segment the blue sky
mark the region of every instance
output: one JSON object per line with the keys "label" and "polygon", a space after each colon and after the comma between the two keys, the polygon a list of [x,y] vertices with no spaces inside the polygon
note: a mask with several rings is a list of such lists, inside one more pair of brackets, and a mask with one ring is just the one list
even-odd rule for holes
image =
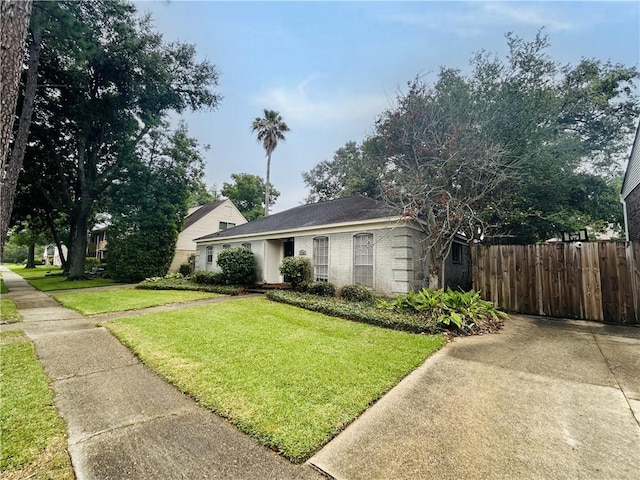
{"label": "blue sky", "polygon": [[279,144],[273,155],[271,176],[272,184],[282,193],[273,210],[280,211],[301,204],[308,193],[300,175],[322,160],[330,158],[348,140],[360,141],[370,133],[376,116],[393,104],[396,93],[418,74],[432,81],[441,65],[466,70],[472,54],[482,49],[494,52],[503,58],[506,50],[505,33],[510,31],[528,40],[533,39],[539,28],[544,27],[551,43],[549,55],[560,62],[575,64],[584,56],[631,65],[640,64],[640,1],[605,2],[601,1],[527,2],[513,1],[491,2],[426,1],[402,2],[253,2],[187,1],[138,1],[138,8],[151,14],[156,28],[169,41],[178,40],[194,44],[200,58],[209,60],[217,66],[221,75],[217,91],[225,98],[215,111],[183,115],[191,134],[211,147],[206,156],[206,183],[220,189],[233,173],[267,174],[264,151],[251,132],[250,122],[266,108],[278,110],[291,129],[285,142]]}

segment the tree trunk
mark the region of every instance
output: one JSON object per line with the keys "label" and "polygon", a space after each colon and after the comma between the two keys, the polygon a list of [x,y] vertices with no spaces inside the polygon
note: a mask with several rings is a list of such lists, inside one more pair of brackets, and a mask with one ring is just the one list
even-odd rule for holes
{"label": "tree trunk", "polygon": [[72,223],[72,227],[70,235],[70,248],[68,253],[69,267],[69,271],[68,280],[80,280],[85,278],[85,260],[86,256],[88,223],[91,208],[89,200],[81,200],[82,205],[78,210],[78,214]]}
{"label": "tree trunk", "polygon": [[19,82],[21,77],[25,47],[25,40],[28,28],[32,4],[32,0],[1,0],[0,5],[0,59],[0,76],[1,80],[0,91],[0,171],[4,171],[8,157],[10,141],[12,135],[19,90]]}
{"label": "tree trunk", "polygon": [[35,261],[35,243],[31,242],[29,245],[27,262],[25,266],[25,268],[36,268]]}
{"label": "tree trunk", "polygon": [[267,153],[267,171],[266,175],[265,194],[265,200],[264,215],[265,217],[269,215],[270,190],[270,169],[271,157],[271,153]]}
{"label": "tree trunk", "polygon": [[[42,43],[42,27],[33,30],[33,41],[31,45],[28,69],[21,115],[19,121],[18,129],[11,154],[10,162],[3,159],[2,169],[3,173],[0,214],[0,255],[3,249],[13,208],[15,193],[24,158],[35,100],[37,81],[37,72]],[[3,126],[3,143],[5,142]],[[3,30],[3,41],[5,35]],[[16,111],[14,106],[12,112]],[[3,145],[3,155],[5,154]]]}

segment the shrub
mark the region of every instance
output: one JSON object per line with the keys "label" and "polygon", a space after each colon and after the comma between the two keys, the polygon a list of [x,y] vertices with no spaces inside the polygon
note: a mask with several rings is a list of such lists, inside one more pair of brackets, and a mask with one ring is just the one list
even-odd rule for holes
{"label": "shrub", "polygon": [[467,292],[448,290],[430,290],[425,288],[416,293],[412,291],[406,295],[401,295],[392,300],[378,302],[380,306],[387,309],[412,313],[422,318],[427,322],[447,329],[456,330],[462,333],[475,333],[498,331],[507,315],[496,309],[491,302],[483,300],[477,291],[472,290]]}
{"label": "shrub", "polygon": [[179,290],[202,291],[227,295],[238,295],[239,291],[236,287],[224,285],[216,285],[198,284],[192,281],[177,276],[178,274],[172,274],[164,277],[154,277],[148,278],[138,284],[136,288],[140,289],[161,290]]}
{"label": "shrub", "polygon": [[335,296],[336,289],[334,285],[328,282],[317,281],[306,284],[305,292],[315,295],[320,296],[331,297]]}
{"label": "shrub", "polygon": [[223,285],[227,284],[225,276],[222,272],[215,272],[199,271],[192,274],[190,278],[194,282],[198,284],[207,285]]}
{"label": "shrub", "polygon": [[221,268],[227,283],[237,285],[251,285],[255,283],[256,271],[256,263],[254,254],[247,248],[243,247],[227,248],[220,252],[217,257],[217,263]]}
{"label": "shrub", "polygon": [[190,264],[188,263],[184,263],[186,264],[181,264],[179,268],[179,273],[183,275],[183,276],[187,276],[191,274],[192,272],[192,268]]}
{"label": "shrub", "polygon": [[102,267],[102,263],[100,259],[93,257],[86,257],[85,260],[85,270],[90,272],[93,268],[97,268]]}
{"label": "shrub", "polygon": [[340,297],[347,301],[354,302],[359,302],[367,304],[375,304],[375,298],[371,290],[363,286],[359,285],[347,285],[341,288]]}
{"label": "shrub", "polygon": [[424,322],[424,320],[414,315],[382,309],[363,303],[350,302],[337,298],[320,297],[313,295],[289,291],[275,290],[267,293],[266,297],[271,300],[295,306],[327,315],[393,329],[417,333],[433,333],[437,331],[434,327]]}
{"label": "shrub", "polygon": [[289,281],[294,289],[299,289],[303,284],[311,279],[313,268],[310,260],[305,257],[285,257],[282,262],[279,268],[280,273]]}

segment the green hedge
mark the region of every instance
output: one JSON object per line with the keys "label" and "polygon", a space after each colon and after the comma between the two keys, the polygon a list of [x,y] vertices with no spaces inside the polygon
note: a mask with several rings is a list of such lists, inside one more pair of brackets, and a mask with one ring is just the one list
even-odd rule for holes
{"label": "green hedge", "polygon": [[437,329],[423,322],[414,315],[409,315],[381,309],[361,303],[348,302],[337,298],[322,297],[296,292],[276,290],[267,293],[266,297],[270,300],[303,308],[332,316],[388,328],[416,333],[436,333]]}
{"label": "green hedge", "polygon": [[185,279],[155,277],[155,278],[146,279],[138,284],[136,288],[140,289],[161,290],[182,290],[199,291],[229,295],[238,295],[239,291],[237,287],[225,285],[213,285],[197,284],[189,280]]}

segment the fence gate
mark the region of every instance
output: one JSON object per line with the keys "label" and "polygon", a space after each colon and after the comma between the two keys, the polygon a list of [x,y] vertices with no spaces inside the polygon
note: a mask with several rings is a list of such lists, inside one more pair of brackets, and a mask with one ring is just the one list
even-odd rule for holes
{"label": "fence gate", "polygon": [[474,289],[479,290],[484,298],[491,301],[498,307],[507,311],[547,316],[593,320],[625,324],[640,324],[640,243],[626,242],[586,242],[582,243],[562,243],[542,245],[472,246],[473,283]]}

